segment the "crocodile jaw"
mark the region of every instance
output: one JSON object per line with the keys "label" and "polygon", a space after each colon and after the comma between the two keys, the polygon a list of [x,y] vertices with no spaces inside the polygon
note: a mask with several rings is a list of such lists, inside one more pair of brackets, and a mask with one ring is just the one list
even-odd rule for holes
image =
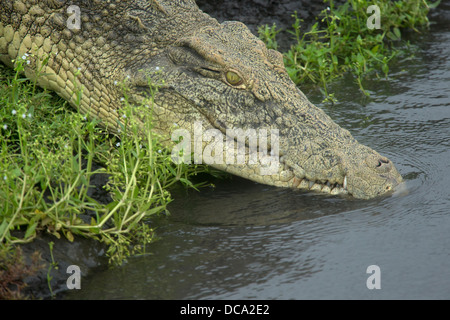
{"label": "crocodile jaw", "polygon": [[294,170],[280,160],[278,163],[278,168],[277,173],[270,175],[261,175],[261,165],[237,165],[213,164],[212,166],[220,170],[263,184],[294,189],[298,189],[331,195],[348,195],[356,199],[369,199],[392,192],[398,186],[403,182],[402,176],[395,168],[391,169],[389,173],[385,175],[377,175],[367,182],[362,177],[358,177],[356,173],[350,172],[342,176],[339,181],[317,180],[313,178],[307,178],[306,174],[301,176],[295,175]]}

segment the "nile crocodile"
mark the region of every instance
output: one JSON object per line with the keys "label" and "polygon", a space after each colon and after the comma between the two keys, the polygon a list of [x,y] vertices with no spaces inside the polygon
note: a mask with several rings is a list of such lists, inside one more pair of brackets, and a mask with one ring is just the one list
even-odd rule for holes
{"label": "nile crocodile", "polygon": [[[138,102],[150,89],[150,82],[160,84],[154,96],[154,111],[155,130],[169,137],[175,128],[183,128],[194,135],[195,124],[200,122],[204,130],[214,129],[226,135],[228,130],[238,128],[244,133],[253,128],[279,133],[269,140],[269,151],[278,160],[275,172],[263,175],[257,170],[260,164],[231,162],[211,164],[222,170],[263,184],[320,191],[332,194],[344,193],[360,199],[369,199],[386,193],[401,182],[402,178],[391,161],[370,148],[359,143],[347,130],[340,127],[324,112],[312,104],[290,79],[284,67],[282,53],[269,49],[240,22],[219,22],[201,11],[193,0],[0,0],[0,60],[12,67],[14,60],[25,55],[29,61],[24,71],[28,78],[35,79],[38,67],[43,69],[37,81],[40,86],[53,90],[76,107],[76,88],[83,87],[81,102],[77,105],[80,111],[102,120],[105,126],[114,130],[121,119],[120,114],[122,90],[117,84],[127,78],[133,100]],[[48,58],[47,65],[42,63],[44,56]],[[248,148],[250,143],[240,141]],[[274,152],[277,143],[278,153]]]}

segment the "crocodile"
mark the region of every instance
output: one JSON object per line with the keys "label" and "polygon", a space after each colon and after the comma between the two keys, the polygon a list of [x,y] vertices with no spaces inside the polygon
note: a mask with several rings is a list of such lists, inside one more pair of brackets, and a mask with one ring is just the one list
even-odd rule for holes
{"label": "crocodile", "polygon": [[[182,129],[194,136],[197,124],[201,122],[201,129],[222,133],[221,139],[226,140],[228,130],[240,129],[244,135],[252,129],[277,133],[267,138],[267,148],[257,149],[257,154],[276,160],[274,170],[268,174],[260,174],[262,162],[217,162],[210,165],[221,170],[264,184],[288,188],[311,190],[331,194],[347,194],[349,198],[368,199],[391,193],[403,180],[392,161],[357,141],[348,130],[339,126],[321,109],[313,105],[289,77],[280,52],[268,48],[243,23],[235,21],[219,22],[200,10],[194,0],[1,0],[0,5],[0,61],[11,67],[20,56],[26,58],[24,72],[27,78],[36,80],[41,87],[54,91],[81,112],[101,120],[104,126],[113,133],[122,121],[121,112],[124,90],[117,84],[126,81],[131,101],[140,102],[152,92],[154,130],[169,140],[174,131]],[[249,136],[237,142],[247,150],[251,149]],[[78,88],[83,88],[81,99],[77,94]],[[144,122],[148,120],[145,116],[135,116]],[[203,141],[201,147],[204,151],[208,143]],[[223,147],[223,157],[229,149]],[[220,149],[214,149],[220,156]]]}

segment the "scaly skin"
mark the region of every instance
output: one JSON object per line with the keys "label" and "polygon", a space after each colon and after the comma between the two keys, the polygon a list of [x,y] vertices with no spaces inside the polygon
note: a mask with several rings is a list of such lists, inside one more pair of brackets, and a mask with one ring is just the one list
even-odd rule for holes
{"label": "scaly skin", "polygon": [[[198,9],[194,1],[184,0],[129,0],[125,1],[75,0],[1,0],[0,5],[0,60],[12,67],[14,60],[28,52],[31,64],[25,64],[25,75],[32,80],[40,69],[39,85],[52,90],[75,106],[77,88],[84,87],[79,111],[101,119],[113,132],[120,119],[119,111],[122,89],[116,83],[128,79],[132,100],[139,101],[149,92],[149,81],[161,84],[154,98],[155,130],[167,137],[174,131],[174,123],[195,135],[194,122],[200,121],[204,130],[214,129],[225,134],[228,129],[277,129],[279,133],[279,164],[273,175],[260,175],[260,164],[212,164],[217,168],[264,184],[313,190],[334,194],[345,193],[361,199],[373,198],[393,189],[402,179],[392,162],[368,147],[358,143],[348,131],[338,126],[321,110],[312,104],[287,76],[280,52],[269,50],[240,22],[225,22],[221,24]],[[68,28],[67,20],[74,21],[67,8],[75,4],[81,11],[81,29]],[[41,62],[49,56],[47,64]],[[202,149],[208,146],[203,142]]]}

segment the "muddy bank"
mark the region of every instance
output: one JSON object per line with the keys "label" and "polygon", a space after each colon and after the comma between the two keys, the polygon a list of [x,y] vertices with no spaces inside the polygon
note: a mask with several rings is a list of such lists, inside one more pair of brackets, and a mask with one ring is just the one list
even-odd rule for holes
{"label": "muddy bank", "polygon": [[[292,16],[294,12],[297,12],[297,16],[305,21],[302,25],[302,30],[307,31],[312,24],[316,22],[316,18],[324,8],[328,5],[322,1],[286,0],[279,1],[271,0],[228,1],[222,0],[217,1],[205,0],[197,0],[198,7],[221,22],[229,20],[240,21],[246,24],[253,33],[258,36],[258,26],[267,25],[272,26],[274,22],[278,29],[282,29],[277,37],[281,52],[287,50],[292,43],[292,35],[285,30],[290,29],[295,20]],[[345,1],[335,1],[335,3],[344,2]]]}
{"label": "muddy bank", "polygon": [[[81,279],[98,271],[103,270],[108,267],[108,261],[105,255],[105,246],[93,240],[80,237],[76,238],[74,242],[70,242],[66,239],[58,239],[52,235],[43,234],[31,243],[21,246],[27,264],[30,264],[30,258],[34,251],[40,252],[42,260],[43,268],[35,275],[25,279],[27,286],[22,292],[23,295],[33,299],[51,299],[53,293],[55,298],[58,298],[61,293],[67,290],[67,280],[73,272],[67,273],[67,270],[70,265],[75,265],[79,267],[81,272]],[[54,261],[57,265],[53,267],[49,244],[50,242],[54,243],[52,252]],[[47,279],[51,276],[51,280]]]}
{"label": "muddy bank", "polygon": [[[30,266],[32,254],[36,251],[40,252],[43,268],[34,275],[24,279],[28,286],[23,290],[22,294],[34,299],[47,299],[52,298],[52,293],[57,299],[59,293],[64,292],[67,288],[66,281],[71,274],[66,272],[69,265],[77,265],[80,269],[82,278],[90,275],[100,270],[108,267],[108,259],[105,254],[107,247],[103,244],[96,241],[79,236],[72,242],[69,241],[61,234],[61,240],[50,234],[42,234],[32,242],[21,246],[26,264]],[[107,174],[94,174],[91,178],[91,187],[88,192],[88,196],[104,204],[111,202],[111,197],[104,188],[108,180]],[[87,221],[91,220],[89,214],[85,214],[81,218]],[[50,250],[49,242],[53,242],[53,249]],[[97,169],[98,165],[94,163],[93,170]],[[52,262],[57,264],[55,267]],[[51,280],[47,279],[51,276]]]}

